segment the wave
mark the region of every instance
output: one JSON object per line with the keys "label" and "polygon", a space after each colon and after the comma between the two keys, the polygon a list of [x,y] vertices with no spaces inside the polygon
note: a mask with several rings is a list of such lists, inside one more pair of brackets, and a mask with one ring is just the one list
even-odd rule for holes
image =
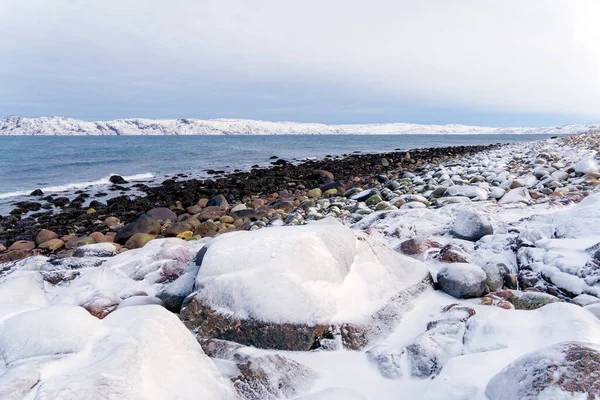
{"label": "wave", "polygon": [[[94,181],[71,183],[62,185],[41,187],[33,188],[29,190],[24,190],[5,193],[0,193],[0,199],[5,199],[9,198],[29,195],[32,191],[39,188],[45,193],[63,192],[95,186],[110,185],[109,177],[116,174],[108,174],[110,175]],[[123,176],[124,179],[128,181],[135,181],[155,178],[155,173],[143,173],[127,176]]]}

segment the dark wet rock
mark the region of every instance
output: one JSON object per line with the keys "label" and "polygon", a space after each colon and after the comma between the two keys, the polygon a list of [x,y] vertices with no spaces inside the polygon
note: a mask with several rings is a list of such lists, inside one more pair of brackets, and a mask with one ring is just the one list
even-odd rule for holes
{"label": "dark wet rock", "polygon": [[196,296],[192,295],[185,300],[179,317],[189,329],[196,333],[197,339],[218,339],[231,341],[245,345],[261,348],[296,351],[307,351],[317,347],[320,339],[329,336],[330,326],[312,326],[292,324],[281,324],[269,323],[251,319],[243,320],[220,314],[208,306],[201,303]]}
{"label": "dark wet rock", "polygon": [[434,248],[440,248],[441,244],[440,243],[423,238],[411,238],[401,243],[399,249],[403,254],[410,255],[419,255],[424,253],[428,250]]}
{"label": "dark wet rock", "polygon": [[[582,398],[595,399],[600,398],[600,347],[594,344],[579,342],[562,342],[527,354],[512,362],[490,380],[486,388],[485,393],[490,400],[519,399],[532,399],[537,398],[545,392],[563,398],[572,397],[568,395],[579,394]],[[562,397],[559,392],[563,392]]]}
{"label": "dark wet rock", "polygon": [[375,195],[377,195],[380,193],[375,189],[371,189],[367,190],[361,191],[355,194],[352,194],[349,192],[346,193],[346,196],[350,196],[350,199],[355,200],[359,202],[361,202],[365,201]]}
{"label": "dark wet rock", "polygon": [[334,182],[334,176],[331,172],[323,170],[316,170],[312,171],[312,176],[320,179],[322,183],[326,184]]}
{"label": "dark wet rock", "polygon": [[205,245],[199,250],[195,258],[195,264],[199,267],[200,267],[204,258],[204,257],[208,250],[208,246]]}
{"label": "dark wet rock", "polygon": [[272,165],[279,166],[284,166],[290,164],[289,162],[283,159],[279,159],[276,161],[271,163]]}
{"label": "dark wet rock", "polygon": [[176,237],[181,234],[185,232],[194,231],[195,227],[199,225],[199,224],[194,226],[190,221],[183,221],[172,224],[161,233],[166,237]]}
{"label": "dark wet rock", "polygon": [[44,194],[44,193],[41,189],[37,189],[33,191],[30,194],[30,196],[43,196]]}
{"label": "dark wet rock", "polygon": [[169,220],[172,221],[176,221],[177,219],[177,215],[170,209],[166,207],[159,207],[155,208],[152,208],[146,213],[155,219],[161,221],[165,221]]}
{"label": "dark wet rock", "polygon": [[207,206],[198,216],[198,220],[202,222],[209,220],[217,220],[223,215],[223,211],[221,210],[219,206]]}
{"label": "dark wet rock", "polygon": [[199,269],[197,266],[189,269],[170,283],[163,287],[156,295],[157,298],[161,299],[167,309],[172,312],[177,313],[181,312],[182,305],[185,299],[193,292],[194,288],[195,279]]}
{"label": "dark wet rock", "polygon": [[256,210],[251,209],[247,209],[245,210],[241,210],[233,212],[230,213],[230,216],[235,219],[241,219],[248,218],[252,220],[253,220],[257,219],[259,214]]}
{"label": "dark wet rock", "polygon": [[124,178],[118,175],[112,175],[111,177],[110,175],[109,181],[114,184],[124,184],[128,183]]}
{"label": "dark wet rock", "polygon": [[160,233],[161,227],[160,223],[155,219],[151,216],[147,214],[143,214],[120,229],[115,237],[115,242],[121,244],[125,244],[129,238],[138,233],[143,233],[152,235],[156,235]]}
{"label": "dark wet rock", "polygon": [[227,200],[224,195],[220,194],[218,195],[213,197],[208,201],[207,206],[208,207],[214,206],[218,207],[222,210],[228,210],[229,208],[229,204]]}

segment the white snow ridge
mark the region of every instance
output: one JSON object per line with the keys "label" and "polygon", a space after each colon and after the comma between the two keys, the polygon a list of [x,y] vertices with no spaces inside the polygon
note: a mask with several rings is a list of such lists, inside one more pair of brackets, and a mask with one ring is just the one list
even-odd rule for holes
{"label": "white snow ridge", "polygon": [[213,119],[209,120],[191,119],[148,119],[136,118],[94,122],[59,116],[32,118],[10,116],[0,120],[0,136],[19,135],[58,135],[62,136],[91,135],[295,135],[392,134],[550,134],[554,135],[579,133],[600,128],[600,123],[532,128],[527,127],[503,128],[457,125],[426,125],[406,123],[328,125],[315,123],[277,122],[254,120],[232,119]]}

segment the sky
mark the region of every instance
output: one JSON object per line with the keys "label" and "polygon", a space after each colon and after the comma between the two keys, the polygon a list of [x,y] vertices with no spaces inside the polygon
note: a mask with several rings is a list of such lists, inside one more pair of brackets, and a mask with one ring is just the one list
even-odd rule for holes
{"label": "sky", "polygon": [[243,118],[284,121],[335,123],[369,123],[400,122],[502,126],[549,126],[600,121],[600,0],[296,0],[0,0],[0,116],[15,115],[31,117],[60,115],[89,120],[141,117],[150,118]]}

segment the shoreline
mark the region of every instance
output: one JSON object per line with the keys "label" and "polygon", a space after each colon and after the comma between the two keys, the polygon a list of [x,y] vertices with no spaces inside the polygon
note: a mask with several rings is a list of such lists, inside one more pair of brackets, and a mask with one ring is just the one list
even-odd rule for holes
{"label": "shoreline", "polygon": [[[114,217],[96,223],[112,227],[109,232],[64,239],[76,248],[0,264],[0,301],[9,316],[1,322],[8,327],[5,343],[37,343],[40,329],[56,341],[77,332],[83,344],[122,349],[122,335],[111,341],[116,330],[136,338],[152,336],[140,349],[152,348],[150,363],[163,366],[155,351],[184,343],[181,351],[170,351],[165,360],[177,353],[183,366],[197,356],[205,359],[205,368],[194,368],[190,380],[206,377],[224,382],[240,400],[272,398],[331,398],[330,393],[357,400],[386,388],[381,399],[394,399],[400,391],[410,398],[421,398],[423,393],[440,393],[442,397],[502,400],[507,376],[515,387],[529,378],[525,367],[535,360],[542,375],[559,365],[575,386],[563,386],[545,377],[530,384],[526,389],[570,395],[582,392],[600,394],[597,382],[589,377],[598,371],[600,353],[600,131],[581,135],[480,149],[451,150],[444,163],[429,163],[435,154],[422,150],[383,157],[379,155],[351,157],[345,164],[332,159],[330,171],[314,172],[314,164],[294,167],[287,165],[211,182],[211,196],[234,178],[239,192],[257,182],[271,188],[284,183],[286,188],[273,195],[243,198],[243,206],[220,195],[201,198],[199,204],[173,211],[147,199],[140,202],[146,214],[124,225]],[[184,195],[201,195],[208,190],[197,182],[171,180],[151,190],[152,199],[171,202]],[[84,345],[67,352],[37,347],[25,355],[63,357],[78,362]],[[55,232],[41,230],[36,236],[39,242],[65,245]],[[103,358],[91,361],[94,371],[107,371]],[[135,213],[129,202],[116,203],[127,215]],[[346,170],[352,187],[339,186]],[[576,367],[564,362],[585,353]],[[133,352],[115,350],[128,363]],[[19,329],[22,318],[37,329]],[[485,364],[485,373],[464,373]],[[307,187],[299,189],[300,178],[308,180]],[[297,170],[297,181],[290,181],[291,170]],[[240,178],[255,173],[254,182]],[[323,192],[335,188],[345,195]],[[26,382],[23,391],[31,391],[32,383]],[[248,384],[260,390],[247,392]]]}
{"label": "shoreline", "polygon": [[[232,208],[243,203],[250,207],[253,199],[263,199],[260,217],[273,217],[272,211],[283,211],[274,214],[284,217],[298,208],[310,190],[319,188],[323,193],[330,190],[324,197],[343,196],[346,191],[358,186],[371,187],[377,186],[376,175],[380,173],[390,174],[393,179],[405,171],[412,172],[430,163],[446,162],[466,155],[499,147],[501,144],[487,145],[441,147],[379,153],[348,154],[316,160],[309,160],[294,164],[278,158],[274,159],[270,167],[254,168],[247,172],[230,172],[207,170],[216,176],[206,180],[188,179],[185,173],[175,174],[162,182],[126,184],[115,175],[115,182],[107,190],[136,193],[132,201],[127,194],[106,199],[92,197],[82,190],[75,191],[76,197],[70,200],[64,192],[49,198],[47,194],[28,196],[31,200],[23,201],[7,215],[0,217],[0,245],[8,249],[17,241],[34,242],[39,231],[43,229],[53,231],[66,245],[56,250],[32,249],[30,243],[20,247],[18,252],[7,256],[8,250],[0,251],[0,260],[12,261],[36,254],[54,254],[60,257],[69,255],[65,248],[72,251],[84,243],[89,244],[98,242],[89,238],[92,233],[110,234],[116,231],[103,223],[106,218],[116,218],[122,223],[128,223],[134,218],[154,208],[161,207],[172,208],[179,218],[188,214],[188,208],[197,206],[199,200],[223,195]],[[68,244],[64,237],[77,235],[79,243]],[[190,210],[197,214],[205,207],[201,205],[200,209]],[[252,216],[250,223],[261,219]],[[386,165],[381,165],[381,159],[386,159]]]}

